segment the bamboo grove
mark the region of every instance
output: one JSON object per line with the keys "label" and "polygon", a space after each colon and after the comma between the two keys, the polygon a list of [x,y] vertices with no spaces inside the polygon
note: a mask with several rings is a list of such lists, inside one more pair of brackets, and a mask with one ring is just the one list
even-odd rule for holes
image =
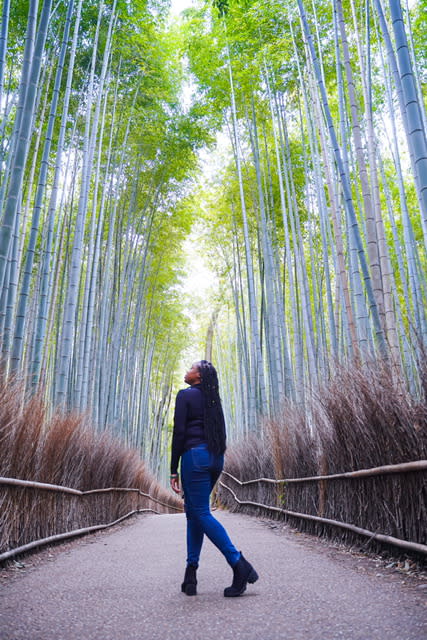
{"label": "bamboo grove", "polygon": [[[184,261],[183,244],[195,225],[199,232],[192,262],[204,254],[216,276],[211,300],[206,300],[203,315],[223,382],[223,400],[234,436],[256,431],[260,416],[275,416],[286,398],[304,408],[309,391],[328,378],[337,363],[384,359],[415,395],[420,394],[419,363],[424,358],[427,335],[426,301],[427,189],[425,0],[409,6],[394,0],[294,0],[195,2],[176,22],[168,19],[169,3],[162,0],[39,0],[2,0],[0,42],[0,211],[0,328],[3,376],[23,379],[29,392],[42,388],[50,406],[89,412],[99,429],[109,428],[141,452],[157,474],[167,463],[168,411],[181,353],[193,339],[180,287]],[[197,152],[207,146],[217,168],[201,175]]]}
{"label": "bamboo grove", "polygon": [[50,406],[90,412],[99,428],[109,427],[130,445],[138,447],[156,470],[167,446],[165,422],[176,363],[186,325],[176,291],[179,249],[190,222],[178,207],[195,163],[195,150],[205,136],[196,119],[182,113],[179,103],[181,69],[173,33],[166,34],[167,9],[163,3],[78,1],[8,2],[2,4],[0,71],[2,125],[1,134],[0,327],[3,375],[24,379],[29,392],[42,387]]}
{"label": "bamboo grove", "polygon": [[[308,396],[333,373],[336,363],[386,361],[399,380],[402,375],[414,395],[422,393],[418,366],[425,360],[426,328],[426,122],[423,89],[425,85],[425,7],[417,6],[412,11],[393,0],[386,6],[376,2],[298,2],[274,2],[218,3],[216,18],[201,11],[189,16],[188,33],[192,69],[198,81],[200,99],[223,111],[225,122],[222,144],[230,150],[221,170],[201,191],[209,231],[211,263],[223,279],[223,289],[230,292],[225,321],[219,316],[215,356],[227,378],[229,415],[239,435],[256,431],[260,414],[275,417],[286,399],[306,409]],[[210,67],[203,64],[208,55]],[[218,308],[225,307],[219,298]]]}

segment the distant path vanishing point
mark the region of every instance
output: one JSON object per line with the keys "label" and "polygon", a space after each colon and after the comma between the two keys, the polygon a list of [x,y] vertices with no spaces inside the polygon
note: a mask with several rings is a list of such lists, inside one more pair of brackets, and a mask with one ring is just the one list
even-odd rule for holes
{"label": "distant path vanishing point", "polygon": [[287,531],[279,533],[264,523],[246,516],[215,511],[216,515],[226,526],[233,540],[256,567],[261,578],[241,598],[227,599],[222,596],[224,587],[231,583],[231,571],[216,549],[206,540],[202,555],[197,596],[189,597],[180,592],[185,556],[185,515],[140,516],[123,526],[83,539],[61,552],[56,549],[46,560],[0,583],[0,640],[315,640],[421,640],[427,638],[427,588],[402,583],[403,578],[395,575],[376,575],[373,561],[337,551],[333,553],[327,545]]}

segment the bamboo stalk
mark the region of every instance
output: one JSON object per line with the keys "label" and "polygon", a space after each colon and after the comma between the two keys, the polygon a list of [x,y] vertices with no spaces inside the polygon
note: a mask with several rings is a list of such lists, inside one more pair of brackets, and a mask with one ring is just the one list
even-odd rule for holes
{"label": "bamboo stalk", "polygon": [[28,551],[37,547],[64,540],[82,535],[111,527],[119,523],[125,519],[136,513],[147,512],[152,512],[160,515],[159,512],[152,509],[138,509],[132,511],[116,520],[110,523],[92,526],[54,535],[34,541],[0,554],[0,563],[17,555]]}
{"label": "bamboo stalk", "polygon": [[312,481],[318,481],[345,478],[369,477],[371,476],[410,472],[422,471],[427,469],[427,460],[420,460],[407,463],[388,465],[337,474],[313,476],[300,478],[279,479],[263,478],[259,478],[246,481],[241,481],[228,472],[224,471],[222,473],[230,477],[241,486],[247,485],[259,482],[265,482],[273,484],[290,483],[298,483]]}
{"label": "bamboo stalk", "polygon": [[113,487],[94,490],[82,491],[64,486],[38,482],[36,481],[28,481],[19,479],[0,477],[0,484],[20,487],[54,491],[80,496],[99,493],[106,493],[114,491],[121,492],[136,492],[140,495],[168,508],[178,511],[183,511],[179,508],[164,502],[148,494],[143,492],[136,488],[123,488]]}
{"label": "bamboo stalk", "polygon": [[32,488],[45,490],[58,491],[65,493],[82,496],[84,494],[81,491],[67,487],[51,484],[34,481],[28,481],[14,478],[0,477],[0,484],[22,487]]}
{"label": "bamboo stalk", "polygon": [[220,480],[219,484],[230,492],[238,504],[247,505],[270,510],[294,517],[318,522],[346,529],[358,534],[389,544],[427,555],[427,545],[403,540],[395,537],[377,533],[346,523],[326,518],[301,513],[250,501],[243,501],[239,500],[234,492]]}
{"label": "bamboo stalk", "polygon": [[161,505],[175,510],[180,512],[184,509],[177,507],[173,506],[149,495],[149,494],[143,492],[137,489],[129,488],[120,488],[110,487],[112,488],[101,489],[82,492],[82,495],[86,495],[98,493],[103,493],[115,491],[123,491],[121,492],[131,491],[138,492],[138,494],[151,500]]}

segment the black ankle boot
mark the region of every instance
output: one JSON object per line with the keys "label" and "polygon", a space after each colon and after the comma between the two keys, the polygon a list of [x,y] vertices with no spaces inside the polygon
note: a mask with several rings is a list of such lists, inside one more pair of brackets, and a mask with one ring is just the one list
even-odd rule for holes
{"label": "black ankle boot", "polygon": [[181,590],[189,596],[197,594],[196,587],[197,584],[196,573],[198,565],[187,565],[185,573],[184,580],[181,586]]}
{"label": "black ankle boot", "polygon": [[257,581],[259,576],[250,563],[241,554],[240,558],[236,565],[233,568],[233,581],[230,587],[225,588],[224,593],[224,597],[237,597],[244,593],[248,582],[253,583]]}

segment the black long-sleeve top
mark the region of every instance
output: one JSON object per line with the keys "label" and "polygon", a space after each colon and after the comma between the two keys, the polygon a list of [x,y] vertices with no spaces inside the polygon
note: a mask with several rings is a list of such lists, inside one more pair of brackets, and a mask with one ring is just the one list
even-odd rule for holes
{"label": "black long-sleeve top", "polygon": [[171,474],[176,474],[180,458],[184,452],[191,448],[200,444],[206,443],[204,432],[204,423],[203,394],[199,383],[185,389],[179,391],[176,397],[174,416],[174,426],[172,442],[171,463]]}

